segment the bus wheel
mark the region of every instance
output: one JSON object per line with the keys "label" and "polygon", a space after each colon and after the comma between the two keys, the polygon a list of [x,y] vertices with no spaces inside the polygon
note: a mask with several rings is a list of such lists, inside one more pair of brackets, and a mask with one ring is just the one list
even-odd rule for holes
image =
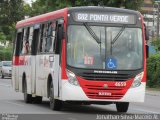
{"label": "bus wheel", "polygon": [[41,104],[42,102],[42,97],[40,96],[36,96],[34,99],[34,103]]}
{"label": "bus wheel", "polygon": [[24,93],[24,101],[27,103],[32,103],[32,95],[27,93],[27,85],[25,81],[24,83],[24,87],[23,85]]}
{"label": "bus wheel", "polygon": [[50,90],[50,95],[49,100],[50,98],[50,108],[53,110],[57,110],[57,111],[61,110],[62,106],[62,101],[55,99],[54,98],[54,93],[53,84],[51,81]]}
{"label": "bus wheel", "polygon": [[129,102],[117,102],[116,105],[117,111],[120,112],[127,112],[129,106]]}

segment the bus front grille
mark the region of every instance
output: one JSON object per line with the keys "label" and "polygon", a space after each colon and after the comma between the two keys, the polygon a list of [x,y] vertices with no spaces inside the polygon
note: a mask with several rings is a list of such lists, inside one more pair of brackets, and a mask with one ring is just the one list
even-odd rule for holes
{"label": "bus front grille", "polygon": [[[126,87],[121,87],[109,86],[108,88],[104,88],[101,84],[101,86],[93,85],[85,85],[83,89],[84,89],[85,93],[86,94],[88,98],[93,99],[120,99],[124,96],[125,92],[124,88]],[[106,93],[104,96],[103,93]],[[101,95],[98,93],[102,93]]]}
{"label": "bus front grille", "polygon": [[79,76],[82,77],[84,79],[89,80],[104,81],[125,81],[134,77],[135,76],[133,76],[129,74],[106,74],[92,73],[83,73]]}
{"label": "bus front grille", "polygon": [[85,94],[89,97],[87,98],[96,99],[120,99],[124,96],[120,94],[119,95],[113,94],[111,96],[101,95],[101,96],[97,94],[99,93],[87,93]]}
{"label": "bus front grille", "polygon": [[105,99],[112,100],[116,99],[117,100],[122,98],[128,90],[133,82],[134,79],[130,79],[126,81],[119,82],[115,81],[97,81],[99,80],[95,81],[87,80],[80,77],[77,77],[78,80],[81,87],[88,98],[93,99]]}

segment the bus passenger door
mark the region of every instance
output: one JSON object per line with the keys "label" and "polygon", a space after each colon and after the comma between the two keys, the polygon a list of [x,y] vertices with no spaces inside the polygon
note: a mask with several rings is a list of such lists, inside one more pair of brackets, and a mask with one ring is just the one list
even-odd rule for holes
{"label": "bus passenger door", "polygon": [[63,25],[64,21],[63,19],[59,19],[56,23],[56,29],[57,27],[56,32],[56,36],[57,36],[54,43],[54,54],[55,52],[54,59],[54,67],[53,65],[54,71],[54,79],[53,77],[54,81],[53,79],[54,83],[53,82],[54,89],[54,97],[57,98],[59,97],[59,93],[61,81],[61,77],[60,73],[61,74],[60,70],[61,60],[61,51],[62,47],[63,31]]}
{"label": "bus passenger door", "polygon": [[31,72],[30,70],[31,74],[31,91],[34,96],[36,93],[36,69],[37,71],[36,66],[37,62],[36,61],[36,57],[38,45],[39,33],[40,29],[39,31],[40,25],[38,24],[37,23],[34,27],[33,34],[33,38],[31,48],[31,55],[32,53],[31,58]]}

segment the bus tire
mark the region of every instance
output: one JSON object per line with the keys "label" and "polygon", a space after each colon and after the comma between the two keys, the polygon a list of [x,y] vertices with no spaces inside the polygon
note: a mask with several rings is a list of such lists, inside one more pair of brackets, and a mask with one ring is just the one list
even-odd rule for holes
{"label": "bus tire", "polygon": [[128,112],[129,102],[117,102],[116,105],[117,112],[127,112],[127,110]]}
{"label": "bus tire", "polygon": [[54,95],[53,82],[51,82],[50,87],[50,95],[49,93],[50,97],[49,95],[50,104],[50,108],[53,110],[60,111],[62,107],[62,101],[60,100],[54,99]]}
{"label": "bus tire", "polygon": [[24,99],[25,103],[32,103],[32,95],[27,93],[27,87],[26,80],[23,85],[23,90],[24,88],[23,92],[24,90]]}
{"label": "bus tire", "polygon": [[34,103],[41,104],[42,102],[42,97],[40,96],[36,96],[34,99]]}

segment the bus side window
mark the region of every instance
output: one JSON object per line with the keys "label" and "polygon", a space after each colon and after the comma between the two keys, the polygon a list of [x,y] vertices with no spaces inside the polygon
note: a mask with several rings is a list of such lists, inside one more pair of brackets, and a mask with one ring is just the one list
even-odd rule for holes
{"label": "bus side window", "polygon": [[22,44],[22,49],[21,54],[24,55],[31,53],[30,52],[30,36],[29,38],[30,34],[30,27],[29,27],[25,29],[24,30],[24,34]]}
{"label": "bus side window", "polygon": [[[61,43],[62,45],[63,34],[64,36],[63,31],[63,23],[61,23],[62,22],[64,21],[61,19],[58,21],[56,23],[56,29],[57,27],[56,32],[56,38],[54,44],[54,50],[55,54],[61,54],[61,45],[62,47]],[[60,20],[60,23],[59,22]]]}
{"label": "bus side window", "polygon": [[45,52],[53,52],[53,45],[55,38],[55,37],[56,23],[54,22],[50,22],[48,25],[47,37],[46,41]]}
{"label": "bus side window", "polygon": [[16,47],[15,51],[15,55],[18,56],[21,54],[23,46],[23,39],[24,29],[18,29],[17,35],[16,39],[17,37],[16,42],[16,46],[15,49]]}
{"label": "bus side window", "polygon": [[45,34],[46,35],[45,44],[45,52],[49,52],[50,51],[51,43],[52,45],[51,41],[52,43],[51,38],[51,32],[52,30],[51,23],[49,23],[48,22],[47,27]]}
{"label": "bus side window", "polygon": [[56,38],[56,22],[55,21],[51,23],[53,24],[50,26],[52,26],[52,30],[51,35],[52,33],[51,37],[52,35],[52,42],[53,40],[51,49],[54,53],[54,45]]}
{"label": "bus side window", "polygon": [[40,34],[41,32],[40,39],[40,52],[43,53],[45,52],[46,41],[47,37],[48,25],[49,24],[42,24],[41,26],[41,30]]}
{"label": "bus side window", "polygon": [[43,33],[44,29],[44,25],[43,23],[40,27],[40,39],[39,52],[43,52],[42,43],[43,45]]}
{"label": "bus side window", "polygon": [[23,45],[24,32],[24,28],[20,34],[19,32],[19,38],[17,40],[17,44],[19,44],[18,54],[21,55],[22,55]]}
{"label": "bus side window", "polygon": [[40,30],[40,40],[39,51],[42,53],[53,52],[53,46],[54,48],[53,44],[55,39],[55,35],[56,23],[54,22],[50,22],[46,24],[42,24]]}
{"label": "bus side window", "polygon": [[31,43],[32,43],[31,46],[31,53],[32,55],[36,55],[37,51],[38,43],[40,30],[40,25],[38,24],[39,25],[35,25],[34,28],[32,37],[33,39]]}

